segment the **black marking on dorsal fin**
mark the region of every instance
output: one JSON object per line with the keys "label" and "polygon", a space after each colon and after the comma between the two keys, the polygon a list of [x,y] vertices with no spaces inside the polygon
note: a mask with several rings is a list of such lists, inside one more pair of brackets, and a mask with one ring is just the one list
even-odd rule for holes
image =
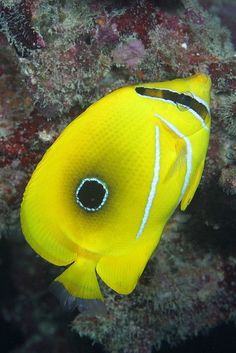
{"label": "black marking on dorsal fin", "polygon": [[183,106],[194,111],[205,121],[209,113],[205,105],[198,101],[198,100],[191,96],[191,93],[187,94],[188,93],[180,93],[173,91],[165,89],[152,88],[142,87],[136,87],[135,90],[139,95],[145,96],[147,97],[160,99],[173,102],[174,104]]}

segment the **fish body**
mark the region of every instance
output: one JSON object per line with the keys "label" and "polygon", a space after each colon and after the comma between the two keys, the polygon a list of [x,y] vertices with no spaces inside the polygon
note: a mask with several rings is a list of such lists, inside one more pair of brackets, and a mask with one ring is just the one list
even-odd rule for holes
{"label": "fish body", "polygon": [[25,190],[21,208],[21,222],[24,235],[27,241],[40,256],[58,266],[70,265],[55,281],[61,283],[72,296],[85,299],[103,299],[97,278],[97,274],[111,288],[121,294],[128,294],[133,291],[151,255],[158,244],[165,224],[178,205],[185,210],[192,198],[200,181],[207,151],[210,127],[210,113],[209,109],[211,80],[206,74],[197,74],[192,77],[157,83],[147,83],[121,88],[109,94],[92,105],[83,113],[68,125],[44,156],[36,168]]}

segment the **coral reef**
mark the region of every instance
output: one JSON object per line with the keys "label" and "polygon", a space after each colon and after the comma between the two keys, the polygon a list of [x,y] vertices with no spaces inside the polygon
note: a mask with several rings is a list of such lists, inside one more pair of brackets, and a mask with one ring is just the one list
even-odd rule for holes
{"label": "coral reef", "polygon": [[31,10],[31,3],[26,0],[22,0],[22,1],[14,4],[14,6],[9,6],[0,5],[0,28],[7,38],[9,42],[13,44],[19,56],[26,57],[30,50],[40,49],[45,47],[44,41],[41,35],[35,31],[31,23],[31,19],[32,15]]}
{"label": "coral reef", "polygon": [[[1,268],[0,276],[6,285],[1,291],[0,317],[6,325],[16,328],[16,344],[5,351],[15,348],[14,353],[46,351],[76,351],[77,337],[65,330],[66,322],[72,321],[73,331],[102,344],[107,352],[122,353],[150,353],[153,346],[160,347],[163,341],[173,344],[227,321],[236,321],[236,270],[235,235],[236,185],[235,175],[236,147],[236,101],[235,97],[236,81],[235,53],[229,30],[223,27],[218,16],[224,21],[235,6],[233,2],[223,2],[201,1],[204,10],[197,0],[166,1],[134,0],[127,3],[123,1],[29,0],[0,0],[0,118],[0,237],[2,236],[0,252]],[[46,290],[50,282],[61,269],[56,268],[37,257],[25,243],[21,234],[19,220],[19,208],[24,188],[32,171],[42,155],[66,125],[90,104],[113,89],[134,83],[161,80],[187,76],[198,71],[209,73],[213,81],[212,104],[212,133],[206,167],[201,185],[187,213],[177,212],[167,226],[160,245],[148,265],[135,292],[128,297],[119,296],[105,287],[107,315],[103,317],[87,317],[82,314],[64,314],[56,301]],[[79,344],[93,353],[92,346],[80,340]],[[229,29],[235,32],[235,25],[229,21]]]}
{"label": "coral reef", "polygon": [[232,41],[234,45],[235,48],[236,46],[236,42],[235,21],[235,16],[234,16],[236,9],[236,4],[234,0],[199,0],[200,3],[208,12],[218,16],[221,20],[223,25],[227,27],[230,30],[231,34]]}

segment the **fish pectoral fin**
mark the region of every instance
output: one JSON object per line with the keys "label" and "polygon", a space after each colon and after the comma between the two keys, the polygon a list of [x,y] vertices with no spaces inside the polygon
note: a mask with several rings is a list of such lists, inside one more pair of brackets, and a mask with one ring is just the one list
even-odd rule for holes
{"label": "fish pectoral fin", "polygon": [[87,299],[98,299],[102,300],[103,298],[97,279],[95,270],[96,264],[95,260],[91,259],[83,258],[79,258],[70,266],[59,276],[54,281],[61,283],[65,288],[69,294],[76,298]]}
{"label": "fish pectoral fin", "polygon": [[176,154],[176,158],[174,162],[172,164],[167,172],[165,177],[163,181],[164,183],[175,175],[178,170],[182,170],[181,169],[184,165],[186,162],[186,146],[183,140],[179,138],[178,138],[175,145]]}
{"label": "fish pectoral fin", "polygon": [[180,209],[181,207],[181,211],[184,211],[190,203],[193,197],[200,182],[204,166],[204,164],[205,160],[202,160],[202,161],[197,169],[195,174],[192,178],[190,182],[189,186],[186,191],[182,199]]}
{"label": "fish pectoral fin", "polygon": [[132,292],[136,286],[139,278],[143,271],[150,256],[150,253],[145,255],[145,251],[134,251],[134,253],[121,256],[105,256],[100,259],[96,267],[96,271],[103,281],[111,288],[115,291],[120,294],[128,294]]}

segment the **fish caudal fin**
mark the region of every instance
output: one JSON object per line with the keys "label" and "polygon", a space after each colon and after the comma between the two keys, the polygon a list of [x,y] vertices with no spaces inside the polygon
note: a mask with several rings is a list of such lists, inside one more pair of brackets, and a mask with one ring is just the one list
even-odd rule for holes
{"label": "fish caudal fin", "polygon": [[85,258],[79,258],[59,276],[54,280],[60,283],[67,289],[68,293],[74,297],[84,299],[98,299],[102,300],[103,296],[100,289],[96,275],[95,269],[96,263],[94,260]]}
{"label": "fish caudal fin", "polygon": [[73,311],[74,309],[78,309],[81,314],[82,312],[83,316],[85,316],[89,317],[100,316],[105,316],[107,312],[106,309],[104,302],[100,300],[94,299],[81,299],[77,297],[70,295],[63,285],[64,284],[57,282],[59,281],[54,281],[50,286],[49,288],[52,293],[57,297],[60,302],[61,306],[66,310]]}

